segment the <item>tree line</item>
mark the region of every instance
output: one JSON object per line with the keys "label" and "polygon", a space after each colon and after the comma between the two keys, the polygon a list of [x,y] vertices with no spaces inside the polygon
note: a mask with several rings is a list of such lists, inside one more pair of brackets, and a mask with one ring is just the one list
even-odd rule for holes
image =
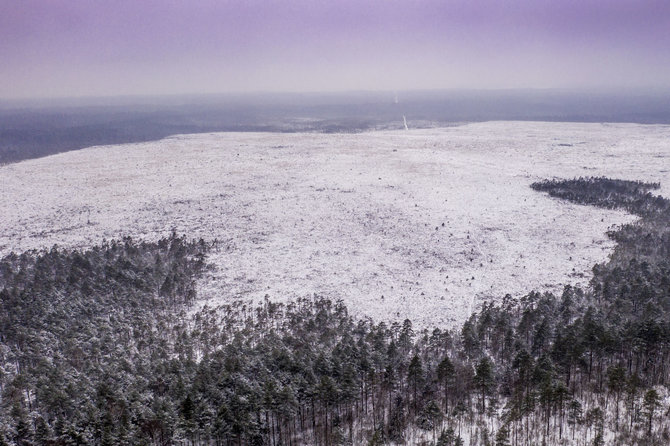
{"label": "tree line", "polygon": [[486,303],[457,329],[415,330],[410,320],[391,324],[352,317],[343,303],[315,296],[282,305],[268,298],[257,305],[236,301],[186,314],[195,297],[194,280],[204,271],[209,244],[174,236],[155,243],[139,243],[126,238],[84,251],[54,249],[8,256],[0,262],[0,395],[0,444],[29,445],[109,444],[322,445],[382,445],[386,444],[461,445],[661,445],[670,442],[668,383],[670,364],[670,285],[668,200],[650,195],[648,184],[598,178],[543,182],[532,187],[577,203],[624,208],[640,216],[639,220],[609,233],[618,242],[609,262],[596,265],[588,288],[566,287],[560,295],[532,292],[518,299],[506,296],[496,303]]}

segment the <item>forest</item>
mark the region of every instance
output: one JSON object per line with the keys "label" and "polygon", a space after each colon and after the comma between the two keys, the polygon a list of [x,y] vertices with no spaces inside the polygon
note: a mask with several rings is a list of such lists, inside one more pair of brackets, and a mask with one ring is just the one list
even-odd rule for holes
{"label": "forest", "polygon": [[352,317],[343,303],[316,296],[286,304],[273,303],[269,298],[255,307],[233,300],[223,307],[194,309],[196,279],[207,269],[207,253],[215,242],[195,241],[174,234],[155,243],[131,240],[107,241],[89,250],[54,249],[10,255],[0,261],[0,445],[268,445],[413,445],[436,446],[473,445],[670,445],[670,224],[670,200],[651,194],[658,184],[600,178],[580,178],[569,180],[547,180],[531,185],[536,191],[579,204],[623,209],[640,217],[608,234],[617,244],[608,262],[593,266],[591,284],[584,288],[566,286],[561,294],[530,292],[522,297],[502,296],[495,303],[485,303],[457,329],[414,330],[410,320],[394,324]]}

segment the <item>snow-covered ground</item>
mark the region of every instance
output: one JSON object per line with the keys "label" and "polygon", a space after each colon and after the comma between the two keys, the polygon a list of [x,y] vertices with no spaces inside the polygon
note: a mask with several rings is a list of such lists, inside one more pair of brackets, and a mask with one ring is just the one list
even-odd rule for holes
{"label": "snow-covered ground", "polygon": [[633,220],[629,215],[559,201],[529,189],[530,182],[549,177],[604,176],[662,182],[660,193],[670,197],[670,126],[517,122],[488,122],[438,129],[338,134],[220,133],[176,136],[154,142],[96,147],[0,167],[0,253],[57,245],[82,247],[126,235],[151,240],[172,231],[221,241],[209,259],[216,267],[199,283],[201,302],[211,305],[233,299],[259,300],[265,296],[282,301],[317,294],[343,299],[356,315],[368,315],[378,320],[411,319],[420,326],[450,325],[461,320],[482,301],[537,290],[560,290],[564,284],[586,283],[592,264],[605,260],[613,245],[604,235],[609,226]]}

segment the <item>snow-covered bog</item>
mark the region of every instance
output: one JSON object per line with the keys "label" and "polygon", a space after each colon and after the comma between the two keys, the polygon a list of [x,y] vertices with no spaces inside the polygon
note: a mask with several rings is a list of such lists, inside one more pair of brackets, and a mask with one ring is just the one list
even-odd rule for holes
{"label": "snow-covered bog", "polygon": [[343,300],[355,315],[390,321],[410,318],[419,326],[453,326],[483,302],[535,290],[560,290],[564,284],[585,284],[594,263],[605,261],[614,244],[604,235],[609,227],[634,220],[629,214],[562,202],[528,188],[533,181],[554,177],[597,176],[661,182],[661,194],[670,196],[670,126],[525,122],[489,122],[443,128],[340,134],[219,133],[175,136],[154,142],[95,147],[0,167],[0,253],[53,246],[84,247],[124,235],[153,240],[173,231],[218,242],[209,259],[213,267],[199,282],[200,305],[215,305],[234,299],[286,301],[312,293]]}

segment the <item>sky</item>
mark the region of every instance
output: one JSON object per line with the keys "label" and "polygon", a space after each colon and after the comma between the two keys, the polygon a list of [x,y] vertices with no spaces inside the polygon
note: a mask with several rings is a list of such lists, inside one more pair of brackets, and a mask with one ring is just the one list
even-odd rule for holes
{"label": "sky", "polygon": [[655,0],[227,0],[0,0],[0,98],[25,98],[284,91],[297,92],[379,90],[548,88],[670,88],[670,0]]}

